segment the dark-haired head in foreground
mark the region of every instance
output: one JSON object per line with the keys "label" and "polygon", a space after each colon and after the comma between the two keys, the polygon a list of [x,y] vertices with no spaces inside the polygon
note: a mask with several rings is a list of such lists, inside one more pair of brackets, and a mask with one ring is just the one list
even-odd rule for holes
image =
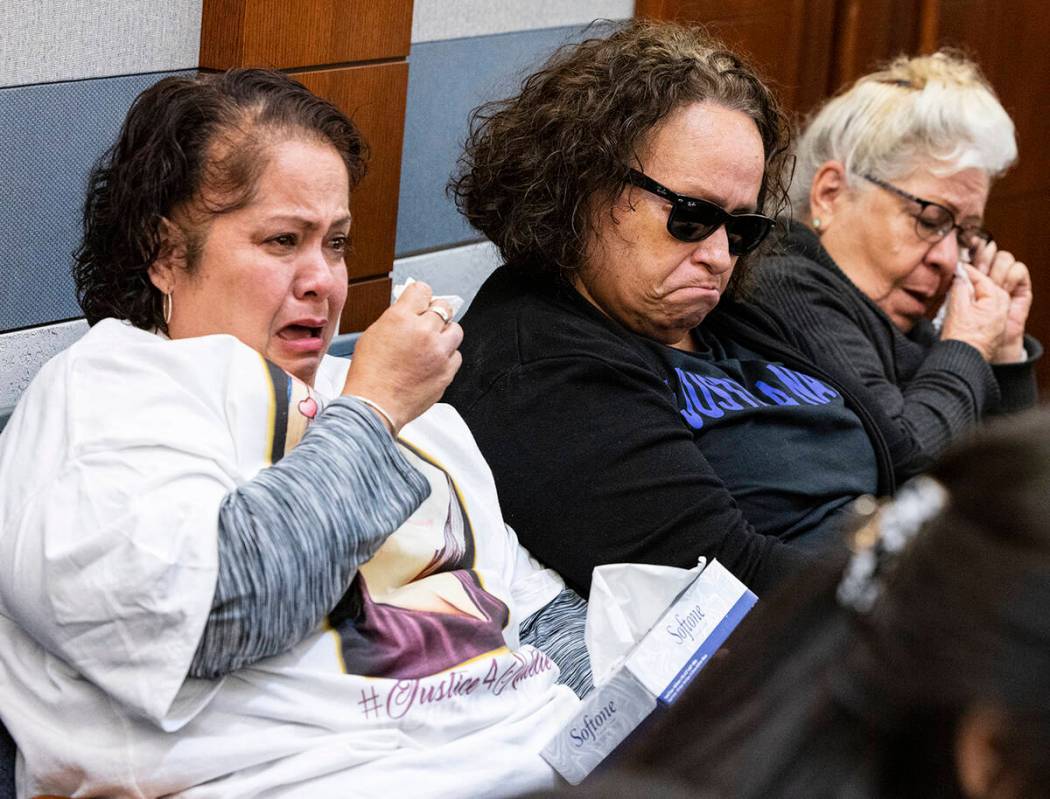
{"label": "dark-haired head in foreground", "polygon": [[[620,764],[638,779],[672,780],[704,797],[760,798],[882,797],[1023,798],[1050,796],[1050,413],[1038,412],[1013,420],[952,451],[932,473],[945,492],[945,507],[918,528],[913,540],[896,560],[883,561],[878,594],[869,610],[852,588],[840,599],[844,563],[824,567],[763,601],[729,641],[729,653],[702,673],[651,736]],[[857,536],[861,538],[885,525],[885,508]],[[622,794],[642,797],[645,789]]]}

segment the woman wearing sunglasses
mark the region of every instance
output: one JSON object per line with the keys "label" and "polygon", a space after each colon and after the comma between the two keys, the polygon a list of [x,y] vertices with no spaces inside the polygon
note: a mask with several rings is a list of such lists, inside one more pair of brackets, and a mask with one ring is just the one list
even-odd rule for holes
{"label": "woman wearing sunglasses", "polygon": [[493,470],[507,519],[534,554],[586,594],[594,565],[611,562],[645,562],[692,566],[699,556],[716,557],[756,590],[764,590],[833,540],[848,502],[858,494],[892,489],[888,454],[867,413],[841,387],[809,364],[772,316],[732,299],[752,251],[765,239],[783,195],[779,169],[785,150],[785,124],[774,97],[746,65],[697,30],[635,21],[608,35],[566,47],[523,84],[521,95],[479,109],[454,190],[466,218],[498,245],[506,263],[490,277],[465,316],[464,367],[445,395],[466,419]]}
{"label": "woman wearing sunglasses", "polygon": [[[796,222],[785,226],[782,251],[756,268],[755,301],[776,310],[795,330],[812,360],[868,399],[891,450],[898,481],[924,470],[948,443],[988,414],[1015,411],[1035,402],[1034,362],[1042,349],[1023,333],[1033,294],[1027,267],[997,245],[981,224],[991,182],[1017,158],[1013,124],[975,64],[947,51],[914,59],[901,58],[862,79],[818,110],[799,139],[797,168],[790,195]],[[926,317],[944,301],[941,332]]]}

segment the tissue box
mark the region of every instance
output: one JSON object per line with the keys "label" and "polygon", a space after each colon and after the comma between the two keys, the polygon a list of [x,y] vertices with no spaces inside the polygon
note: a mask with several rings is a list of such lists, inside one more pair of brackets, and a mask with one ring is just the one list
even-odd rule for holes
{"label": "tissue box", "polygon": [[671,704],[706,664],[756,602],[758,598],[719,563],[713,559],[693,582],[683,590],[650,630],[630,651],[614,675],[586,698],[574,718],[550,741],[540,755],[569,782],[577,785],[660,704]]}

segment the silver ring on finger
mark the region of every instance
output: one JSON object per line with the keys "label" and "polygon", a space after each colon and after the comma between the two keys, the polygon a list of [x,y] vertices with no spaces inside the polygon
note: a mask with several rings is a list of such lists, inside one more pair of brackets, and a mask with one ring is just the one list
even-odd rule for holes
{"label": "silver ring on finger", "polygon": [[426,309],[432,312],[439,316],[446,325],[451,321],[451,316],[447,310],[443,307],[438,305],[431,305]]}

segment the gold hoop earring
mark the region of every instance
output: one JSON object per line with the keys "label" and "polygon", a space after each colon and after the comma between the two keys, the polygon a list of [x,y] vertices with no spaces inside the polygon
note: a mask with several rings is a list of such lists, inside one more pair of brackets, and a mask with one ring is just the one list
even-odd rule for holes
{"label": "gold hoop earring", "polygon": [[169,325],[172,314],[173,306],[172,292],[162,294],[162,313],[165,326]]}

